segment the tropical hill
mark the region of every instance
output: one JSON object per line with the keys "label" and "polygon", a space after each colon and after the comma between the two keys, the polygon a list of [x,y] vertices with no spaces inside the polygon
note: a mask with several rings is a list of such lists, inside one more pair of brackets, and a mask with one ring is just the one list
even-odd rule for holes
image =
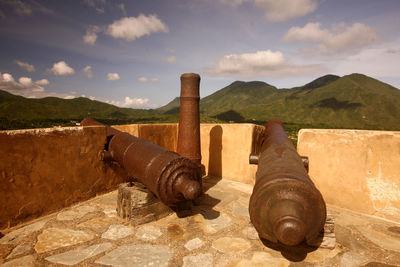
{"label": "tropical hill", "polygon": [[86,117],[93,117],[105,122],[113,123],[124,122],[135,122],[143,120],[156,120],[156,115],[158,113],[151,110],[145,110],[125,108],[121,108],[105,103],[81,97],[72,99],[62,99],[54,97],[49,97],[38,99],[25,98],[21,96],[17,96],[4,91],[0,90],[0,129],[36,128],[37,127],[50,127],[56,125],[64,125],[62,126],[73,125]]}
{"label": "tropical hill", "polygon": [[[361,74],[352,74],[341,77],[334,75],[327,75],[319,78],[305,85],[288,89],[279,89],[272,85],[258,81],[247,82],[237,81],[200,100],[201,122],[250,122],[264,124],[268,119],[277,118],[294,128],[309,127],[367,129],[400,130],[400,90],[390,85]],[[85,98],[65,99],[50,97],[39,99],[29,99],[11,94],[0,90],[0,129],[9,129],[43,127],[49,127],[55,125],[72,125],[86,117],[93,117],[105,123],[112,124],[168,122],[177,122],[179,118],[179,97],[162,107],[154,110],[145,110],[122,108]]]}
{"label": "tropical hill", "polygon": [[[203,115],[220,119],[224,121],[245,122],[258,122],[262,123],[273,118],[278,118],[285,122],[300,125],[307,125],[312,127],[368,129],[400,130],[400,90],[392,86],[361,74],[353,74],[342,77],[329,75],[321,77],[303,86],[287,89],[279,89],[264,82],[243,82],[237,81],[222,89],[200,100],[200,109]],[[175,98],[173,108],[163,111],[166,113],[178,110]]]}

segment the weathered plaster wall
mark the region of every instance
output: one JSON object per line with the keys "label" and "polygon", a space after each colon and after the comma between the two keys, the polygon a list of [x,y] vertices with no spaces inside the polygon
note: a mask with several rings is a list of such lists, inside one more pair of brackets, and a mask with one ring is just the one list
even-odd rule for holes
{"label": "weathered plaster wall", "polygon": [[325,202],[356,211],[386,218],[400,222],[400,132],[348,130],[312,130],[304,129],[299,132],[298,149],[299,155],[308,156],[310,161],[309,172],[311,177],[323,195]]}
{"label": "weathered plaster wall", "polygon": [[0,131],[0,229],[8,227],[32,219],[95,196],[100,193],[112,190],[120,183],[124,181],[124,176],[115,172],[110,168],[105,167],[104,163],[98,159],[98,152],[102,150],[106,141],[105,128],[101,127],[73,127],[69,128],[59,128],[28,130],[6,131]]}
{"label": "weathered plaster wall", "polygon": [[206,174],[212,176],[221,177],[245,183],[252,184],[254,183],[255,175],[258,166],[249,164],[249,156],[252,146],[253,131],[258,126],[251,124],[201,124],[200,135],[201,133],[201,143],[202,163],[205,168]]}
{"label": "weathered plaster wall", "polygon": [[142,138],[167,149],[171,151],[176,151],[177,143],[177,138],[178,124],[139,124],[139,138]]}
{"label": "weathered plaster wall", "polygon": [[134,136],[147,140],[151,142],[167,149],[171,151],[176,151],[177,143],[177,138],[178,124],[174,123],[169,124],[137,124],[123,125],[119,125],[111,126],[120,131],[126,132]]}

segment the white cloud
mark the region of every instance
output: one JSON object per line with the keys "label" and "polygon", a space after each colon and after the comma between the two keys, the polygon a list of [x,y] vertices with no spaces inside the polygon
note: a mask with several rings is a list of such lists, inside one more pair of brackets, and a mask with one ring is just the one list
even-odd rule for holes
{"label": "white cloud", "polygon": [[23,77],[19,78],[19,83],[26,87],[28,87],[32,85],[32,79],[27,77]]}
{"label": "white cloud", "polygon": [[28,63],[17,60],[16,59],[15,63],[22,68],[28,71],[29,72],[33,72],[35,71],[35,67],[32,65]]}
{"label": "white cloud", "polygon": [[90,45],[94,45],[97,40],[98,37],[97,32],[98,34],[101,30],[101,28],[97,26],[92,26],[90,27],[89,27],[86,33],[83,37],[84,44],[85,43]]}
{"label": "white cloud", "polygon": [[171,56],[169,57],[165,60],[169,63],[175,63],[177,59],[176,58],[175,56]]}
{"label": "white cloud", "polygon": [[42,79],[35,82],[35,83],[39,85],[48,85],[51,83],[46,79]]}
{"label": "white cloud", "polygon": [[155,108],[158,106],[154,104],[151,104],[148,98],[135,98],[137,97],[132,98],[128,96],[127,95],[124,99],[124,101],[106,101],[107,103],[121,107],[132,108],[144,109]]}
{"label": "white cloud", "polygon": [[2,81],[7,82],[14,82],[14,79],[12,75],[8,73],[4,73],[4,75],[3,73],[1,77],[0,75],[0,79],[2,79]]}
{"label": "white cloud", "polygon": [[274,0],[254,0],[254,5],[259,8],[261,8],[265,13],[265,17],[270,21],[274,22],[278,22],[287,21],[295,18],[302,17],[306,15],[315,11],[317,7],[317,0],[278,0],[280,1]]}
{"label": "white cloud", "polygon": [[116,21],[112,24],[107,27],[106,33],[111,36],[115,38],[121,38],[130,41],[134,40],[141,37],[145,35],[150,35],[151,33],[162,32],[168,32],[167,26],[155,15],[151,15],[147,16],[141,13],[138,17],[125,17],[121,19]]}
{"label": "white cloud", "polygon": [[321,29],[321,23],[309,23],[302,27],[292,27],[287,33],[284,38],[285,41],[313,42],[318,44],[317,49],[318,52],[327,53],[332,53],[352,51],[364,47],[381,39],[381,37],[374,28],[359,23],[355,23],[351,26],[348,27],[343,23],[333,26],[331,30],[325,29]]}
{"label": "white cloud", "polygon": [[66,99],[74,99],[75,97],[75,95],[67,95],[62,98]]}
{"label": "white cloud", "polygon": [[344,58],[340,58],[332,61],[332,68],[337,74],[343,75],[356,72],[365,74],[374,77],[398,77],[398,63],[400,60],[400,38],[392,42],[383,44],[377,47],[363,49]]}
{"label": "white cloud", "polygon": [[148,82],[148,79],[145,77],[140,77],[138,80],[139,82],[144,83]]}
{"label": "white cloud", "polygon": [[88,78],[92,78],[93,77],[92,68],[91,66],[85,66],[82,71]]}
{"label": "white cloud", "polygon": [[263,51],[258,51],[255,53],[233,54],[224,56],[217,59],[217,64],[216,66],[205,69],[205,73],[214,76],[237,77],[284,77],[302,75],[314,73],[321,69],[321,66],[317,65],[297,65],[288,63],[283,54],[279,51],[274,52],[270,50]]}
{"label": "white cloud", "polygon": [[127,107],[140,107],[147,106],[149,103],[149,99],[145,98],[131,98],[127,96],[124,100],[124,106]]}
{"label": "white cloud", "polygon": [[47,85],[49,84],[48,80],[44,79],[35,82],[34,83],[30,77],[20,77],[16,82],[11,74],[7,73],[0,74],[0,90],[4,90],[9,92],[13,94],[20,95],[27,97],[35,97],[45,92],[43,85]]}
{"label": "white cloud", "polygon": [[142,83],[146,83],[150,81],[153,82],[158,82],[159,80],[159,79],[154,77],[150,79],[146,77],[141,77],[137,80]]}
{"label": "white cloud", "polygon": [[70,75],[74,75],[75,73],[74,69],[69,66],[68,65],[65,61],[61,61],[56,63],[55,63],[51,69],[49,71],[55,75],[63,76]]}
{"label": "white cloud", "polygon": [[15,95],[18,95],[29,98],[39,98],[48,97],[69,98],[77,92],[71,92],[67,94],[65,93],[49,92],[45,90],[44,85],[48,85],[51,83],[47,79],[43,79],[33,82],[30,77],[21,77],[16,81],[11,74],[7,73],[0,73],[0,90],[3,90]]}
{"label": "white cloud", "polygon": [[107,80],[114,81],[119,80],[120,78],[119,74],[117,73],[108,73],[107,76]]}
{"label": "white cloud", "polygon": [[90,7],[96,10],[96,12],[101,14],[105,12],[105,8],[106,0],[84,0],[84,3]]}

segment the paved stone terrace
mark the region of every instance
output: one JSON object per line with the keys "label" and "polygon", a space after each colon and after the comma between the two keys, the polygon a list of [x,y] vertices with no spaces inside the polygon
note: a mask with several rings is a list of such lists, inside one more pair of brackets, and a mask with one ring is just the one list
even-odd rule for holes
{"label": "paved stone terrace", "polygon": [[66,265],[87,266],[218,266],[394,266],[400,266],[400,225],[333,207],[327,209],[335,216],[335,231],[337,242],[333,249],[315,248],[305,246],[289,249],[282,248],[264,241],[260,241],[253,227],[249,225],[248,204],[252,186],[227,180],[205,179],[206,193],[196,202],[191,215],[179,218],[175,213],[157,221],[134,227],[128,222],[118,217],[116,213],[117,191],[106,194],[42,218],[22,227],[12,229],[0,237],[0,266],[62,266]]}

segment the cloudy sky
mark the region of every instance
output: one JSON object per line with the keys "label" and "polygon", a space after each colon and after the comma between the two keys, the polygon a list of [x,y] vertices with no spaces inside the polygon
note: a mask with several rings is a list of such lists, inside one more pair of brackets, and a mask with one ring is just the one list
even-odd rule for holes
{"label": "cloudy sky", "polygon": [[86,97],[125,107],[150,108],[162,106],[180,94],[180,74],[193,71],[201,75],[201,97],[206,96],[236,80],[260,80],[281,88],[288,88],[301,85],[328,73],[342,75],[358,72],[371,76],[400,88],[400,0],[189,0],[0,0],[0,89],[28,97],[58,96],[63,98]]}

